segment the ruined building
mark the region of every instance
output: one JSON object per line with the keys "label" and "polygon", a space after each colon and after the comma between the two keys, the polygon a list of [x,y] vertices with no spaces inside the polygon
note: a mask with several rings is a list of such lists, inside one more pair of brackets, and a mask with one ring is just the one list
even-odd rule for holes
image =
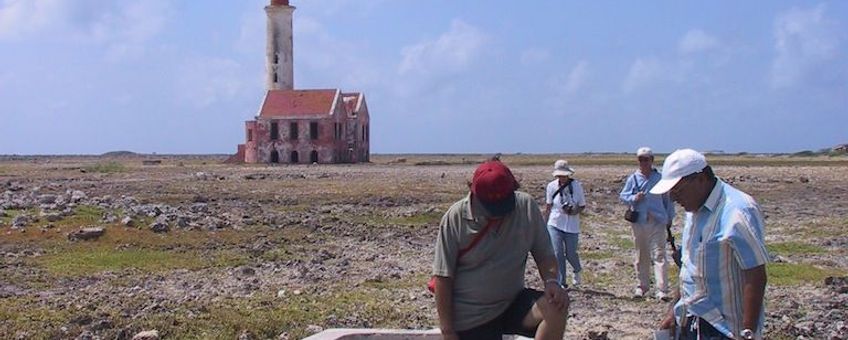
{"label": "ruined building", "polygon": [[238,146],[238,152],[228,161],[251,163],[347,163],[368,162],[370,157],[370,118],[364,94],[356,92],[343,92],[338,89],[316,89],[294,90],[292,17],[295,7],[289,5],[289,0],[271,0],[271,5],[264,7],[268,17],[267,26],[266,69],[266,92],[255,119],[245,122],[245,143]]}

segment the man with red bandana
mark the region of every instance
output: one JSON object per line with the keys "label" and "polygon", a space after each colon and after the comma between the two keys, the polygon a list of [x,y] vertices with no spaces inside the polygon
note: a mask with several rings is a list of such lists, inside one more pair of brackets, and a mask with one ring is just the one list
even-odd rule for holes
{"label": "man with red bandana", "polygon": [[[468,195],[451,206],[442,219],[436,244],[433,274],[436,278],[435,291],[440,327],[444,339],[501,339],[504,334],[518,334],[539,339],[562,339],[566,324],[569,301],[567,293],[558,281],[557,266],[548,234],[539,207],[528,193],[515,191],[520,187],[509,169],[498,160],[490,160],[480,165],[475,171]],[[533,256],[544,284],[544,292],[524,287],[524,274],[529,251]]]}

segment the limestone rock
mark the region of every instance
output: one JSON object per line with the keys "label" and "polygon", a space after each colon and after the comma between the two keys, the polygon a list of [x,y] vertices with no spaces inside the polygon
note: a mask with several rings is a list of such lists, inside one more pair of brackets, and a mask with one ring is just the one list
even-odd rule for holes
{"label": "limestone rock", "polygon": [[159,338],[159,332],[156,330],[150,330],[148,331],[144,331],[140,332],[133,336],[132,340],[158,340]]}
{"label": "limestone rock", "polygon": [[105,228],[95,227],[86,227],[88,228],[83,228],[79,230],[68,234],[68,239],[72,241],[79,240],[91,240],[96,239],[103,235],[105,231]]}
{"label": "limestone rock", "polygon": [[166,223],[158,221],[157,222],[153,222],[150,226],[151,231],[152,231],[156,233],[164,233],[169,231],[170,229],[167,223]]}

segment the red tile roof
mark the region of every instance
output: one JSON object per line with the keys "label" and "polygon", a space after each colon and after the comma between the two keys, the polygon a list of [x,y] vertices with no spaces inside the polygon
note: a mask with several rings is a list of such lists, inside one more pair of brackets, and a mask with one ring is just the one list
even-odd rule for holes
{"label": "red tile roof", "polygon": [[336,96],[339,91],[334,89],[320,89],[318,90],[269,90],[260,109],[259,115],[265,117],[291,117],[314,116],[318,117],[329,116],[334,107]]}

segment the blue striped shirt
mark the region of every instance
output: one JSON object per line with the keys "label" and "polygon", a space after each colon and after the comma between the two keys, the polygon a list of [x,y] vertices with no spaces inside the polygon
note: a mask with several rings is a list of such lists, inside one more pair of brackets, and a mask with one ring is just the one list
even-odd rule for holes
{"label": "blue striped shirt", "polygon": [[[625,185],[620,194],[620,200],[624,203],[633,207],[635,211],[640,212],[636,223],[643,224],[647,223],[649,214],[656,223],[664,225],[671,223],[675,215],[674,205],[668,193],[662,195],[650,194],[649,190],[661,180],[661,174],[656,169],[652,169],[650,176],[646,177],[638,170],[627,178]],[[645,193],[644,198],[638,202],[635,202],[636,193],[641,191]]]}
{"label": "blue striped shirt", "polygon": [[[676,320],[686,315],[695,315],[707,321],[717,329],[729,337],[734,337],[743,329],[742,320],[742,271],[766,264],[769,259],[764,242],[762,213],[759,206],[752,197],[718,179],[718,181],[704,204],[697,212],[687,213],[683,231],[682,261],[683,267],[680,272],[681,298],[675,307]],[[761,310],[757,330],[758,336],[762,336],[764,314]]]}

